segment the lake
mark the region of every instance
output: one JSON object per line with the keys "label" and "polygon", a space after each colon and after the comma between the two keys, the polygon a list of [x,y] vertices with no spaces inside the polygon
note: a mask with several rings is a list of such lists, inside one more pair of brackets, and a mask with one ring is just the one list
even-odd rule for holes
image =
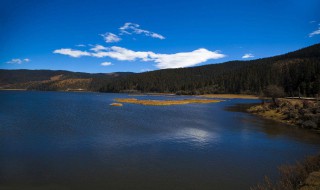
{"label": "lake", "polygon": [[[109,105],[116,98],[125,98],[133,96],[122,94],[55,92],[8,91],[0,91],[0,189],[89,189],[98,190],[102,189],[119,190],[220,190],[247,189],[263,179],[264,175],[277,177],[277,167],[282,164],[291,163],[302,159],[306,156],[318,153],[320,146],[320,136],[306,130],[299,129],[251,115],[247,113],[237,111],[238,104],[255,103],[259,100],[247,100],[235,99],[213,104],[196,104],[165,106],[149,106],[126,104],[122,107],[113,107]],[[187,96],[137,96],[138,99],[180,99],[191,98]]]}

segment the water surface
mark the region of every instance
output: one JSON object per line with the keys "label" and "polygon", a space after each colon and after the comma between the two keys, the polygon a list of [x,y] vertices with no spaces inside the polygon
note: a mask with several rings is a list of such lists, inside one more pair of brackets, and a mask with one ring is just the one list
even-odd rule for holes
{"label": "water surface", "polygon": [[[155,189],[200,190],[248,189],[262,179],[264,175],[277,176],[277,166],[286,163],[293,163],[307,155],[316,154],[320,147],[320,140],[319,136],[308,131],[294,128],[242,112],[236,112],[234,108],[238,103],[254,103],[258,100],[241,100],[237,99],[211,104],[197,104],[166,106],[149,106],[126,104],[122,107],[113,107],[108,105],[116,98],[125,98],[130,96],[123,94],[83,93],[61,92],[42,92],[0,91],[0,189],[110,189],[151,190]],[[191,98],[184,96],[180,97],[158,96],[142,96],[134,98],[161,99],[178,98]]]}

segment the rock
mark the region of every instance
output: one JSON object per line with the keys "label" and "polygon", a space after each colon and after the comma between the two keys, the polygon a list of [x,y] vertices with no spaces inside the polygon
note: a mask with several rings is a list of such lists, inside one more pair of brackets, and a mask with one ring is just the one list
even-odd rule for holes
{"label": "rock", "polygon": [[301,115],[303,115],[309,112],[308,111],[307,109],[299,109],[299,114]]}
{"label": "rock", "polygon": [[314,122],[310,120],[306,120],[308,121],[304,121],[301,125],[303,125],[301,126],[305,128],[309,128],[316,129],[317,128],[317,124]]}
{"label": "rock", "polygon": [[320,172],[318,171],[310,173],[306,180],[305,181],[304,186],[299,190],[320,190]]}
{"label": "rock", "polygon": [[120,103],[112,103],[109,105],[113,106],[117,106],[120,107],[124,105]]}
{"label": "rock", "polygon": [[320,189],[320,171],[318,171],[310,173],[308,177],[305,181],[305,184],[308,185],[315,186],[319,186]]}

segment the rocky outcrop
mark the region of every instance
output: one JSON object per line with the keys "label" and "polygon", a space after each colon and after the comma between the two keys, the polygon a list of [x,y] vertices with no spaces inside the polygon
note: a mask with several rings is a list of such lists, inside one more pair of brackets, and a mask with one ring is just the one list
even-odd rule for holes
{"label": "rocky outcrop", "polygon": [[273,103],[266,103],[259,105],[254,106],[248,109],[248,111],[254,114],[267,118],[294,125],[304,128],[311,129],[315,131],[320,132],[320,109],[319,105],[316,101],[304,100],[279,99],[278,99],[277,102],[277,106]]}
{"label": "rocky outcrop", "polygon": [[304,185],[298,190],[320,190],[320,171],[317,171],[310,173],[306,180],[305,179]]}

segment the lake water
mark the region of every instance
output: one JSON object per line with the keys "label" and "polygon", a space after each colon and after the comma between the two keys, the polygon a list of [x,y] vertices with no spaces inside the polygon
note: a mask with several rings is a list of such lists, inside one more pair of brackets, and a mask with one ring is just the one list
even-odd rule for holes
{"label": "lake water", "polygon": [[[166,106],[149,106],[126,104],[122,107],[115,107],[109,106],[114,98],[133,97],[123,94],[46,92],[0,91],[0,189],[66,189],[151,190],[155,189],[168,190],[237,190],[246,189],[263,179],[264,175],[277,176],[277,167],[282,164],[293,163],[307,155],[318,153],[320,146],[320,136],[306,130],[298,129],[274,122],[256,117],[247,113],[234,111],[239,103],[254,103],[258,100],[241,100],[235,99],[213,104],[197,104]],[[142,99],[183,99],[187,96],[178,97],[158,96],[136,96]]]}

